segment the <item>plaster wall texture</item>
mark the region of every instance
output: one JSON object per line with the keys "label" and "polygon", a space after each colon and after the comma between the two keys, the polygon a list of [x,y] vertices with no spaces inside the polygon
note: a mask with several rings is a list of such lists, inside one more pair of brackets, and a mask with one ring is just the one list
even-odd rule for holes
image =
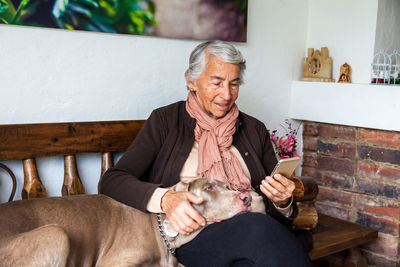
{"label": "plaster wall texture", "polygon": [[389,54],[393,53],[395,49],[400,51],[400,15],[400,1],[396,0],[386,0],[384,1],[379,1],[377,23],[375,45],[375,53],[382,50]]}
{"label": "plaster wall texture", "polygon": [[[0,113],[0,124],[137,119],[145,119],[153,109],[186,98],[186,92],[184,77],[189,54],[198,41],[97,33],[0,25],[0,78],[1,82]],[[241,110],[260,119],[271,129],[278,129],[280,124],[289,116],[290,91],[291,81],[299,79],[302,68],[302,58],[304,53],[307,33],[308,1],[282,0],[249,0],[248,21],[248,36],[247,43],[235,44],[243,53],[247,60],[248,66],[245,77],[246,82],[241,88],[237,104]],[[39,174],[49,196],[59,196],[63,179],[63,159],[59,157],[37,159]],[[97,193],[97,183],[100,173],[100,154],[90,154],[77,156],[78,171],[88,194]],[[16,174],[18,182],[16,199],[20,199],[23,182],[22,162],[18,160],[5,162]],[[0,202],[5,202],[11,190],[11,184],[5,173],[0,169]]]}
{"label": "plaster wall texture", "polygon": [[[337,81],[340,71],[340,66],[346,62],[352,67],[352,83],[369,83],[370,77],[370,67],[373,58],[377,18],[378,0],[354,0],[350,1],[342,0],[309,0],[308,33],[306,47],[318,49],[325,46],[329,48],[329,54],[333,60],[333,78]],[[306,57],[307,50],[303,53]]]}

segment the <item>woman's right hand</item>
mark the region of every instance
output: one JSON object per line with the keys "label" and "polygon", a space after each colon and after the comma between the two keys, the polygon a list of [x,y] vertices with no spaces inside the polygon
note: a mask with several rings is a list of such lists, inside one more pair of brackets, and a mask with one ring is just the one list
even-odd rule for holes
{"label": "woman's right hand", "polygon": [[167,191],[164,195],[161,200],[161,208],[167,216],[169,222],[176,231],[180,234],[186,235],[196,230],[205,225],[205,219],[192,207],[190,203],[196,204],[200,204],[203,202],[203,198],[199,197],[194,194],[190,192],[174,191]]}

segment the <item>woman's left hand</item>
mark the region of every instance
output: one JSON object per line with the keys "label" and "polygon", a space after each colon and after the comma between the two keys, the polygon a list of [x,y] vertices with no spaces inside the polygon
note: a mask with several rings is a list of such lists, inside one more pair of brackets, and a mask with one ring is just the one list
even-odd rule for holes
{"label": "woman's left hand", "polygon": [[273,201],[275,205],[282,208],[287,207],[292,197],[295,186],[294,182],[290,180],[284,176],[280,174],[275,174],[274,177],[268,176],[263,180],[260,186],[261,191],[272,201]]}

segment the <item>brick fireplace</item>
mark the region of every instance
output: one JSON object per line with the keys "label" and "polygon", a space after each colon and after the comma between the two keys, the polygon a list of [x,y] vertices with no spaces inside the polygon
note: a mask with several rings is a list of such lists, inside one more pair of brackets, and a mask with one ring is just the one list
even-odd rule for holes
{"label": "brick fireplace", "polygon": [[[379,231],[378,239],[362,247],[361,251],[366,257],[370,265],[389,267],[400,267],[400,138],[400,132],[378,130],[356,127],[304,121],[303,126],[303,146],[304,154],[302,170],[302,175],[313,177],[317,180],[320,189],[316,204],[318,211],[325,214],[373,228]],[[340,266],[341,254],[336,254],[332,259]]]}

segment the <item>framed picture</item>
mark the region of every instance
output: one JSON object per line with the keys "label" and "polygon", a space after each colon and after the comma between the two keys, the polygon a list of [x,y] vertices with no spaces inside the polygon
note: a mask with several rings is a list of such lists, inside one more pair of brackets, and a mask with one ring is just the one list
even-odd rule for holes
{"label": "framed picture", "polygon": [[245,42],[247,31],[247,18],[248,0],[0,0],[0,23],[19,25],[56,28],[71,30],[81,30],[112,33],[131,34],[157,36],[169,38],[207,40],[215,39],[238,42]]}

